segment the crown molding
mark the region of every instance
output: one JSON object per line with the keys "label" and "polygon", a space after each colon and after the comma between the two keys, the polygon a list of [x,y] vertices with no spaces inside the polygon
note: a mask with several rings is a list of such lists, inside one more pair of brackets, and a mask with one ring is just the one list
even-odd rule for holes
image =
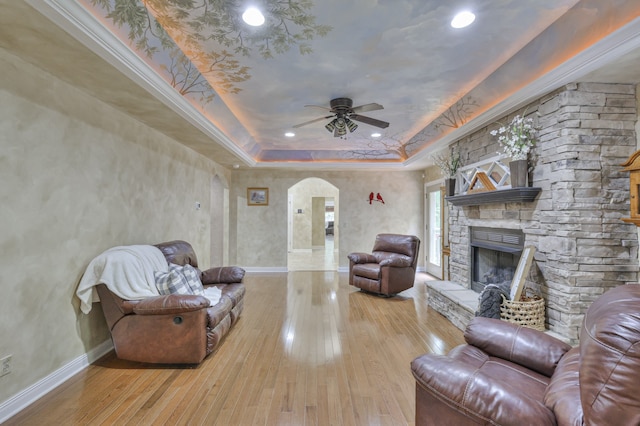
{"label": "crown molding", "polygon": [[546,74],[527,85],[490,109],[467,123],[463,126],[451,132],[426,149],[407,160],[405,166],[423,160],[434,152],[447,146],[451,143],[468,135],[492,123],[519,108],[562,86],[576,81],[587,74],[603,67],[631,52],[640,48],[640,18],[636,18],[629,23],[563,63]]}
{"label": "crown molding", "polygon": [[25,0],[29,5],[49,19],[81,43],[117,69],[213,140],[224,147],[242,160],[248,165],[252,166],[256,164],[255,160],[239,147],[219,129],[210,122],[203,114],[181,95],[159,75],[128,46],[99,22],[96,18],[77,2],[72,0]]}
{"label": "crown molding", "polygon": [[404,162],[380,162],[376,163],[372,162],[342,161],[305,161],[291,162],[266,161],[257,163],[254,167],[263,169],[274,168],[281,169],[286,168],[290,169],[313,170],[334,170],[338,171],[342,170],[357,171],[355,170],[370,171],[407,171]]}

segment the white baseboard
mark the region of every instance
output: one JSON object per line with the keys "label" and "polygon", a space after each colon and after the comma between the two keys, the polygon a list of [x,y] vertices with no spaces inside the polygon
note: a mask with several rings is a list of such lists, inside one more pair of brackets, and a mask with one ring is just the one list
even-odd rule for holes
{"label": "white baseboard", "polygon": [[86,353],[78,357],[62,367],[5,401],[0,404],[0,424],[6,421],[66,381],[79,372],[86,368],[93,362],[106,354],[113,349],[113,344],[111,338]]}
{"label": "white baseboard", "polygon": [[[338,267],[338,272],[349,272],[349,266],[341,266],[343,267]],[[423,267],[418,267],[416,271],[418,273],[423,273],[427,270]]]}
{"label": "white baseboard", "polygon": [[284,273],[288,272],[288,271],[287,267],[241,267],[248,273],[277,273],[284,272]]}
{"label": "white baseboard", "polygon": [[[279,273],[284,272],[285,274],[289,270],[285,267],[241,267],[248,273]],[[349,266],[341,266],[337,268],[338,272],[344,273],[349,271]],[[425,267],[418,267],[416,272],[425,272]]]}

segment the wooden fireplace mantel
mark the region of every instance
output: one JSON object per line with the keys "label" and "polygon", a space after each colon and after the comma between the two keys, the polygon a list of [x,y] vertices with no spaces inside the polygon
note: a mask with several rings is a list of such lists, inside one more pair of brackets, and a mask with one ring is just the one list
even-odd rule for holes
{"label": "wooden fireplace mantel", "polygon": [[446,196],[445,200],[456,206],[471,206],[495,203],[524,202],[533,202],[542,189],[538,187],[522,187],[500,190],[488,191],[466,194],[450,196]]}

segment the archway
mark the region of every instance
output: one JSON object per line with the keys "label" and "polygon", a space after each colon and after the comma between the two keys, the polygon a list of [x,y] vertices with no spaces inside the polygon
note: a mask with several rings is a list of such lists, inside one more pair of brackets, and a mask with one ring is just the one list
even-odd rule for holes
{"label": "archway", "polygon": [[305,178],[288,189],[288,270],[337,270],[338,265],[337,256],[339,245],[339,189],[325,180],[318,178]]}

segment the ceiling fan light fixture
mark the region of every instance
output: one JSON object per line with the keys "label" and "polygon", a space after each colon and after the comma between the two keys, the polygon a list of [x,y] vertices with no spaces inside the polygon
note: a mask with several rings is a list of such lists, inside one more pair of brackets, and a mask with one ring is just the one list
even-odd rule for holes
{"label": "ceiling fan light fixture", "polygon": [[334,132],[335,128],[336,128],[335,123],[338,120],[336,119],[333,120],[324,126],[329,132]]}
{"label": "ceiling fan light fixture", "polygon": [[259,26],[263,25],[265,21],[265,17],[257,8],[253,7],[248,7],[243,14],[242,18],[246,24],[253,26]]}
{"label": "ceiling fan light fixture", "polygon": [[451,22],[452,27],[457,29],[466,27],[473,23],[475,19],[475,14],[469,11],[462,11],[454,16]]}
{"label": "ceiling fan light fixture", "polygon": [[320,121],[332,119],[329,123],[325,124],[325,128],[336,137],[343,136],[350,132],[352,133],[360,127],[354,121],[381,128],[387,128],[390,123],[360,114],[362,112],[376,111],[383,109],[383,106],[377,103],[371,103],[353,107],[353,101],[349,98],[342,97],[330,100],[330,108],[314,105],[305,105],[305,107],[309,107],[313,106],[327,110],[329,114],[300,124],[294,125],[294,129]]}
{"label": "ceiling fan light fixture", "polygon": [[358,127],[358,125],[354,122],[351,120],[347,118],[345,118],[346,123],[347,127],[351,133],[355,131]]}
{"label": "ceiling fan light fixture", "polygon": [[335,129],[334,136],[342,136],[346,135],[347,131],[347,124],[344,117],[340,116],[334,120],[335,125]]}

